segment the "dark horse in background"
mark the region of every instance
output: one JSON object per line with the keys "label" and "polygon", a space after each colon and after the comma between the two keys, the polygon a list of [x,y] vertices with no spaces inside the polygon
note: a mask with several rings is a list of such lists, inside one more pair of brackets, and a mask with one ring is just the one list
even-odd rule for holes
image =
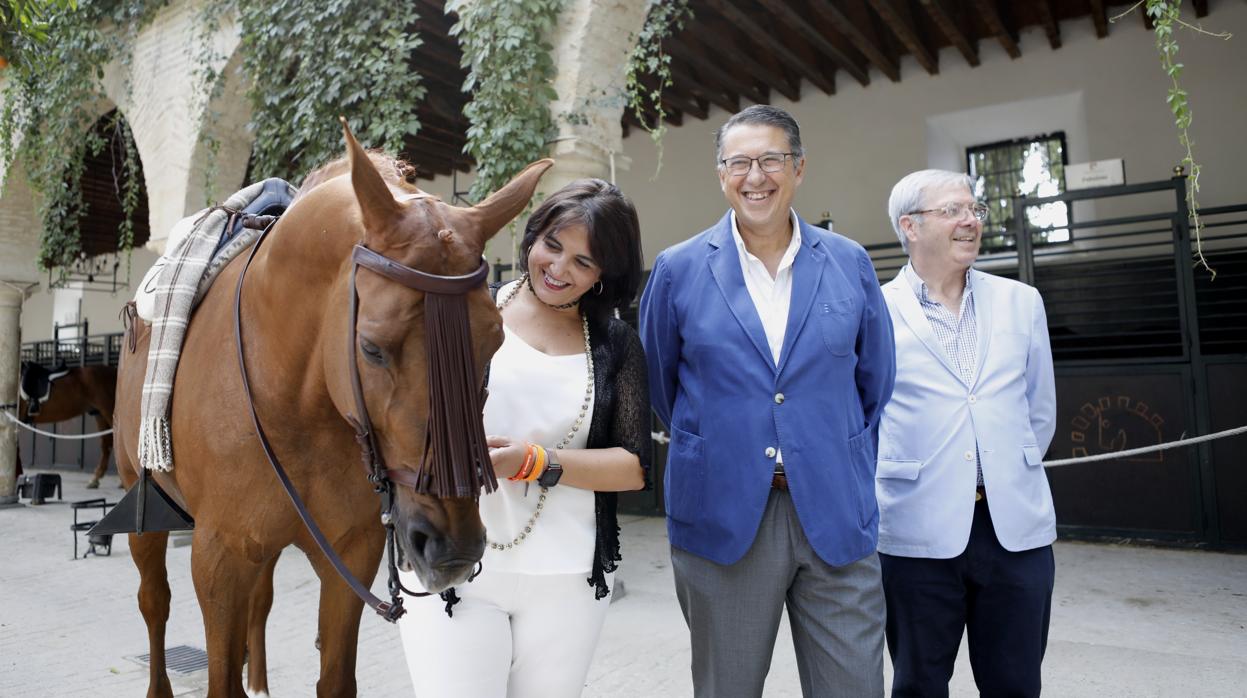
{"label": "dark horse in background", "polygon": [[[71,367],[64,369],[65,373],[49,382],[49,371],[40,365],[30,362],[21,362],[21,381],[24,393],[33,396],[30,400],[23,396],[19,401],[17,418],[25,424],[54,424],[87,414],[94,415],[97,431],[106,431],[112,429],[118,368],[110,366]],[[101,437],[101,457],[87,488],[96,488],[107,471],[113,450],[113,436],[108,434]],[[22,473],[20,451],[17,455],[17,473]]]}
{"label": "dark horse in background", "polygon": [[[347,131],[348,157],[310,174],[293,203],[267,235],[247,270],[240,305],[243,347],[254,404],[273,449],[334,550],[364,586],[373,581],[386,545],[379,500],[360,466],[360,450],[348,417],[356,411],[349,363],[355,362],[379,449],[389,469],[416,471],[424,459],[430,406],[425,323],[426,295],[364,267],[357,270],[358,317],[350,326],[352,251],[357,244],[410,268],[439,276],[469,275],[480,268],[485,242],[526,206],[550,161],[537,162],[479,205],[469,208],[452,207],[406,183],[401,162],[364,151]],[[355,696],[357,643],[363,602],[353,594],[315,544],[281,488],[255,437],[234,344],[234,296],[246,255],[228,264],[195,311],[181,350],[171,408],[173,470],[153,473],[156,482],[194,517],[192,576],[203,617],[209,661],[209,697],[243,697],[243,657],[249,658],[248,685],[253,693],[267,693],[263,623],[272,602],[272,571],[280,552],[292,544],[305,552],[321,581],[319,611],[320,665],[318,696]],[[468,579],[484,550],[484,533],[475,496],[439,497],[398,486],[392,511],[398,547],[428,590],[440,590]],[[148,628],[151,656],[149,696],[172,696],[163,658],[170,597],[166,568],[167,532],[130,535],[130,552],[140,572],[139,606]],[[121,356],[116,416],[119,471],[128,485],[136,479],[141,392],[152,331],[142,322],[131,325],[138,348]],[[478,376],[502,340],[501,318],[483,283],[466,295],[468,356]],[[480,381],[464,390],[481,391]]]}

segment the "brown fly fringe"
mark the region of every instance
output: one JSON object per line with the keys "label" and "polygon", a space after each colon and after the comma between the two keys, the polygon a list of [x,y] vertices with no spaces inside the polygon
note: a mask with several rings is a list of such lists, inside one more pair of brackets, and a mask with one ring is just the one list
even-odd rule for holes
{"label": "brown fly fringe", "polygon": [[483,487],[486,493],[497,490],[497,483],[488,453],[482,419],[481,384],[475,368],[466,297],[462,295],[445,295],[428,293],[425,302],[429,397],[430,401],[428,451],[423,480],[427,485],[427,493],[439,497],[478,497]]}

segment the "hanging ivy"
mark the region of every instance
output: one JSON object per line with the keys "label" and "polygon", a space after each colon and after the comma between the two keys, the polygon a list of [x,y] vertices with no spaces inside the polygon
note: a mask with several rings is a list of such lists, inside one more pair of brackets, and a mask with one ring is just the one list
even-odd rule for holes
{"label": "hanging ivy", "polygon": [[450,0],[445,7],[459,16],[449,33],[459,39],[463,54],[462,65],[470,71],[462,89],[473,96],[463,110],[469,121],[465,150],[477,162],[477,172],[469,196],[476,200],[501,187],[525,166],[543,156],[555,128],[549,104],[557,98],[553,85],[555,73],[551,47],[544,39],[554,27],[563,5],[562,0],[510,0],[503,2],[484,0]]}
{"label": "hanging ivy", "polygon": [[[207,107],[223,86],[220,66],[226,57],[215,54],[211,43],[224,17],[238,17],[241,27],[241,47],[255,134],[254,169],[267,175],[293,178],[342,152],[338,115],[345,115],[362,142],[396,152],[402,151],[405,137],[420,129],[416,109],[426,93],[409,59],[420,40],[413,28],[418,18],[414,3],[383,4],[364,0],[328,0],[309,13],[306,4],[287,0],[208,0],[199,13],[197,50],[194,59],[198,113],[206,114],[202,127],[216,118]],[[6,30],[0,35],[9,64],[0,117],[0,165],[6,173],[19,162],[39,198],[42,227],[40,266],[65,270],[82,255],[78,219],[87,213],[80,186],[85,155],[104,146],[102,138],[87,136],[97,114],[90,109],[103,95],[103,67],[117,61],[128,71],[133,40],[169,0],[0,0],[0,13],[25,11],[27,31]],[[126,220],[118,234],[121,250],[133,245],[133,214],[138,205],[137,154],[129,129],[121,130],[125,150],[131,157],[118,174],[120,195]],[[209,191],[220,143],[204,128],[209,161],[205,171]]]}
{"label": "hanging ivy", "polygon": [[[91,129],[98,115],[94,108],[102,94],[103,66],[118,60],[128,70],[133,40],[168,0],[129,1],[83,0],[74,11],[71,3],[57,2],[45,3],[49,11],[38,16],[39,31],[7,33],[8,66],[3,94],[4,107],[0,115],[0,166],[6,175],[19,163],[39,199],[39,216],[43,227],[39,263],[42,268],[60,268],[62,273],[82,255],[79,221],[86,211],[80,184],[86,155],[100,152],[106,142]],[[123,246],[133,243],[133,216],[137,208],[137,187],[130,183],[121,186],[120,194],[126,223],[120,235]],[[134,153],[134,143],[128,129],[119,128],[126,152]],[[132,164],[122,176],[132,178],[136,175]]]}
{"label": "hanging ivy", "polygon": [[[224,86],[221,71],[212,67],[226,58],[214,53],[210,45],[222,17],[237,16],[241,28],[240,49],[252,113],[249,127],[255,136],[252,168],[256,173],[293,179],[341,153],[341,128],[336,117],[343,114],[363,144],[400,153],[406,137],[421,129],[416,110],[426,94],[419,73],[412,69],[409,57],[422,42],[414,28],[419,16],[414,3],[379,3],[368,0],[328,0],[309,13],[306,3],[289,0],[213,0],[201,11],[197,26],[199,48],[195,63],[204,124],[211,125],[218,117],[207,107]],[[210,181],[219,145],[210,127],[199,130],[209,153],[206,175]]]}
{"label": "hanging ivy", "polygon": [[1226,40],[1233,38],[1230,33],[1211,33],[1180,19],[1181,0],[1140,0],[1134,6],[1112,18],[1114,22],[1142,7],[1151,21],[1162,68],[1170,81],[1166,101],[1173,116],[1178,135],[1178,140],[1185,153],[1180,163],[1187,173],[1186,201],[1190,217],[1192,235],[1195,243],[1195,261],[1215,278],[1216,273],[1209,265],[1202,249],[1202,234],[1203,228],[1198,201],[1200,166],[1193,155],[1193,142],[1190,137],[1189,130],[1193,117],[1188,94],[1180,85],[1179,80],[1184,65],[1178,61],[1179,46],[1174,32],[1177,27],[1184,27],[1202,34]]}
{"label": "hanging ivy", "polygon": [[[657,164],[654,177],[661,171],[663,155],[662,141],[667,129],[665,121],[666,113],[662,103],[662,92],[673,84],[670,67],[671,57],[662,50],[662,42],[680,30],[694,16],[688,0],[649,0],[650,4],[646,19],[629,59],[625,85],[626,109],[631,110],[650,136],[657,150]],[[652,89],[644,84],[643,79],[646,75],[653,78]]]}

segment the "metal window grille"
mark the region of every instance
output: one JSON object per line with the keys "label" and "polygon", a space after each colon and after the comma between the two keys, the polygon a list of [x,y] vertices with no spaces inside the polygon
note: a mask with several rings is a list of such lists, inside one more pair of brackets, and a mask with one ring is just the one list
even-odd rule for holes
{"label": "metal window grille", "polygon": [[[1015,249],[1017,244],[1014,226],[1014,196],[1041,197],[1055,196],[1065,192],[1064,168],[1067,163],[1067,150],[1063,131],[1037,136],[970,147],[966,149],[967,171],[975,181],[975,195],[988,206],[989,214],[983,226],[983,252],[988,253]],[[1069,228],[1061,227],[1071,223],[1071,209],[1066,202],[1056,202],[1040,207],[1028,208],[1026,212],[1028,227],[1038,230],[1032,234],[1033,243],[1038,246],[1070,242],[1072,238]]]}

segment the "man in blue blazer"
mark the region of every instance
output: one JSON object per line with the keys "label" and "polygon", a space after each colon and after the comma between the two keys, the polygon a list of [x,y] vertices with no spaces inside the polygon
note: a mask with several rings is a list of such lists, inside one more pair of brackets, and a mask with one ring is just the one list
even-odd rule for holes
{"label": "man in blue blazer", "polygon": [[672,433],[665,479],[668,528],[677,593],[690,632],[695,695],[716,697],[761,696],[783,608],[787,607],[805,696],[882,696],[883,602],[876,547],[878,522],[874,483],[878,419],[892,389],[895,371],[892,328],[869,256],[858,243],[804,223],[790,207],[805,168],[798,126],[789,113],[771,106],[754,106],[731,117],[716,134],[718,176],[731,209],[715,226],[658,255],[641,302],[640,328],[647,355],[654,408]]}
{"label": "man in blue blazer", "polygon": [[903,178],[892,190],[888,213],[911,261],[883,291],[895,327],[898,368],[895,390],[885,410],[880,430],[877,489],[880,512],[879,546],[887,605],[887,640],[894,667],[893,696],[946,696],[964,628],[977,687],[983,696],[1038,696],[1054,578],[1052,543],[1056,536],[1053,502],[1041,461],[1055,431],[1055,379],[1043,302],[1034,287],[971,269],[979,251],[985,207],[974,200],[972,179],[960,173],[926,169]]}

